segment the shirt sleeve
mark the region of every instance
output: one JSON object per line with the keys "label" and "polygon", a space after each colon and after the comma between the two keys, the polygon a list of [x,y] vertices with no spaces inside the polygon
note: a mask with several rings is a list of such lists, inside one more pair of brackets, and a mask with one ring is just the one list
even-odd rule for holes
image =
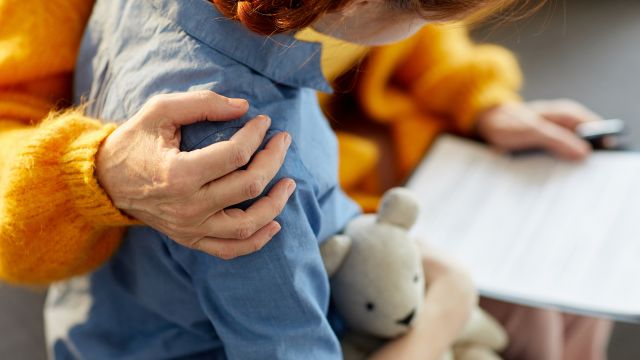
{"label": "shirt sleeve", "polygon": [[0,27],[0,279],[13,283],[26,284],[45,284],[89,271],[104,262],[117,247],[122,231],[117,227],[132,222],[116,209],[99,185],[94,175],[94,157],[101,143],[116,127],[85,117],[78,112],[48,113],[68,97],[72,70],[78,46],[92,3],[84,0],[64,1],[32,1],[0,0],[0,16],[4,24]]}
{"label": "shirt sleeve", "polygon": [[[168,245],[172,255],[191,277],[203,309],[224,344],[226,355],[231,359],[337,359],[341,358],[339,343],[326,318],[329,300],[329,284],[318,249],[317,230],[321,215],[313,182],[305,174],[304,166],[299,160],[294,141],[283,166],[276,178],[291,177],[297,181],[297,189],[278,219],[283,229],[259,252],[229,261],[222,260],[183,248],[167,239]],[[217,140],[228,139],[238,128],[232,128],[212,136]]]}

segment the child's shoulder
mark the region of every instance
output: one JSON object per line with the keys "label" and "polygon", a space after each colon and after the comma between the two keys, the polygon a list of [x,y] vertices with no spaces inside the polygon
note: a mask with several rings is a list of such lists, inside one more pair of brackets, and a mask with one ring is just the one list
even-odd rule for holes
{"label": "child's shoulder", "polygon": [[251,103],[251,110],[244,118],[228,122],[203,122],[182,128],[182,149],[187,151],[227,140],[251,118],[259,114],[271,116],[272,126],[268,137],[283,130],[291,134],[293,141],[280,175],[298,179],[299,190],[305,188],[316,200],[334,192],[338,188],[336,139],[318,105],[315,90],[327,88],[320,66],[320,44],[301,42],[290,36],[263,37],[251,33],[236,22],[222,17],[211,3],[205,1],[133,0],[99,0],[91,20],[82,47],[78,70],[80,74],[90,74],[87,89],[80,86],[76,90],[87,95],[95,105],[90,110],[92,115],[109,120],[126,119],[134,115],[150,97],[157,94],[202,89],[208,89],[226,96],[245,98]]}
{"label": "child's shoulder", "polygon": [[[245,97],[258,102],[272,102],[281,96],[291,98],[291,94],[304,89],[331,90],[320,69],[321,44],[301,41],[290,35],[277,35],[266,37],[252,33],[237,22],[226,18],[208,1],[186,1],[150,0],[140,1],[120,0],[98,1],[87,30],[79,63],[91,66],[98,82],[114,84],[117,95],[123,92],[128,95],[123,106],[130,112],[140,107],[146,98],[158,92],[184,91],[194,87],[209,88],[226,95]],[[107,74],[106,79],[98,78]],[[123,99],[112,99],[119,102]]]}

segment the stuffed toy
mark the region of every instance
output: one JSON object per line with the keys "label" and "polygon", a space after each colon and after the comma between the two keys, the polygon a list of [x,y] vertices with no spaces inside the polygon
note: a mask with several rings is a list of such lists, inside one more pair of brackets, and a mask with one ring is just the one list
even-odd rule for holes
{"label": "stuffed toy", "polygon": [[[378,214],[361,215],[350,222],[343,233],[332,237],[322,244],[321,251],[325,267],[331,279],[332,301],[345,320],[350,332],[343,338],[343,350],[345,359],[363,359],[386,341],[409,331],[420,314],[426,289],[424,272],[418,243],[410,237],[409,232],[417,217],[418,206],[411,192],[402,188],[394,188],[384,195]],[[507,340],[506,331],[493,319],[477,307],[473,310],[469,321],[445,358],[469,360],[499,359],[496,353],[506,346]]]}

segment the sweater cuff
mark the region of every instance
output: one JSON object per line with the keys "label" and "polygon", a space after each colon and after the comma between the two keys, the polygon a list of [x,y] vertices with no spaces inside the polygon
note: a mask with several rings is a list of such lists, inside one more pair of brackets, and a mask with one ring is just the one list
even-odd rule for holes
{"label": "sweater cuff", "polygon": [[[98,181],[95,174],[95,163],[96,155],[103,141],[118,127],[114,124],[106,124],[91,130],[84,130],[74,141],[70,143],[62,159],[62,170],[65,180],[72,194],[78,212],[87,218],[89,222],[98,226],[123,226],[139,224],[136,220],[128,216],[115,207],[113,203]],[[91,119],[87,121],[96,121]]]}
{"label": "sweater cuff", "polygon": [[467,97],[467,101],[461,101],[462,106],[458,107],[455,116],[457,130],[466,135],[473,135],[478,117],[480,113],[491,108],[504,104],[522,101],[520,95],[512,89],[501,84],[490,84],[473,90]]}

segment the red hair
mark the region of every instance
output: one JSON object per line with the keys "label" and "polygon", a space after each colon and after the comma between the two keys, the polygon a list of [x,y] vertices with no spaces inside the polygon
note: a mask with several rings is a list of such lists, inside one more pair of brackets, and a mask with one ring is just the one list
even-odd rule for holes
{"label": "red hair", "polygon": [[[352,0],[212,0],[218,9],[227,17],[239,21],[252,31],[260,34],[267,35],[302,29],[309,26],[325,13],[338,10],[348,5]],[[431,20],[443,20],[455,18],[459,19],[471,16],[475,18],[485,16],[517,3],[520,11],[536,0],[385,0],[390,2],[390,9],[396,8],[414,11]],[[523,14],[528,15],[543,6],[546,0],[537,0],[537,4]]]}

